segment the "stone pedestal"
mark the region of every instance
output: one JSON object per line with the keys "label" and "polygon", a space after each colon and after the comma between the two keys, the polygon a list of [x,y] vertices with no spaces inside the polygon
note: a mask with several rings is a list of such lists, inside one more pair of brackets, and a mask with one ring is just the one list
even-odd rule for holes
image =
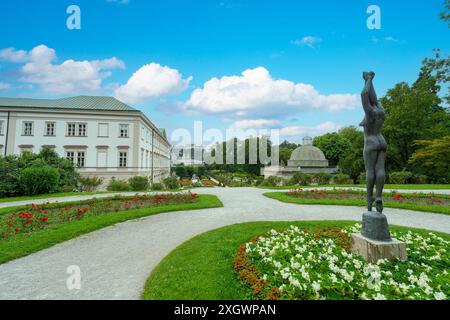
{"label": "stone pedestal", "polygon": [[353,253],[363,257],[367,261],[375,264],[378,260],[383,259],[393,260],[397,259],[402,261],[407,260],[406,244],[396,239],[392,238],[388,241],[382,241],[370,239],[358,233],[359,234],[352,234],[350,239],[351,251]]}
{"label": "stone pedestal", "polygon": [[368,211],[363,214],[362,221],[362,235],[367,238],[380,241],[390,241],[391,239],[389,228],[386,216],[381,213],[370,211]]}

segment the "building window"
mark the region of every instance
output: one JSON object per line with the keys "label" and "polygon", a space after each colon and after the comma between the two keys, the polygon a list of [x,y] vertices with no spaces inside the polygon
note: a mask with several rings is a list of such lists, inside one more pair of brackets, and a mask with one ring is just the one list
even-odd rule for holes
{"label": "building window", "polygon": [[68,123],[67,126],[67,135],[70,136],[75,136],[76,124],[74,123]]}
{"label": "building window", "polygon": [[0,120],[0,135],[4,135],[4,130],[5,124],[4,126],[5,121],[4,120]]}
{"label": "building window", "polygon": [[72,162],[74,162],[75,156],[75,152],[69,151],[71,152],[66,152],[66,158]]}
{"label": "building window", "polygon": [[81,168],[85,167],[86,152],[82,151],[77,152],[73,151],[69,151],[67,152],[66,153],[66,158],[72,162],[76,165]]}
{"label": "building window", "polygon": [[46,122],[46,132],[45,130],[46,134],[44,135],[49,136],[55,136],[55,122]]}
{"label": "building window", "polygon": [[122,137],[128,137],[129,135],[129,125],[127,124],[120,124],[119,127],[119,136]]}
{"label": "building window", "polygon": [[87,124],[83,123],[79,123],[81,124],[78,124],[78,136],[80,136],[85,137],[87,132]]}
{"label": "building window", "polygon": [[68,123],[67,126],[67,136],[72,136],[70,137],[77,136],[83,137],[87,136],[87,124],[85,123]]}
{"label": "building window", "polygon": [[85,167],[85,152],[78,152],[77,157],[77,166],[81,168]]}
{"label": "building window", "polygon": [[124,168],[122,167],[127,167],[127,159],[128,153],[125,151],[120,151],[119,154],[119,167]]}
{"label": "building window", "polygon": [[32,136],[33,134],[33,122],[23,122],[23,135],[28,136]]}

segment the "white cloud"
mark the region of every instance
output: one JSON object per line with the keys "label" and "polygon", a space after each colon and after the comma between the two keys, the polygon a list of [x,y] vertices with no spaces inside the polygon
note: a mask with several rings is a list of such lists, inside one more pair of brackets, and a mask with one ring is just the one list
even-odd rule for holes
{"label": "white cloud", "polygon": [[390,36],[385,37],[380,39],[380,38],[373,36],[372,39],[372,43],[377,44],[381,42],[384,43],[389,43],[396,44],[394,43],[403,44],[406,42],[404,40],[400,40],[394,37]]}
{"label": "white cloud", "polygon": [[182,78],[182,74],[177,70],[155,63],[150,63],[142,67],[133,74],[125,85],[120,86],[114,91],[117,98],[126,102],[135,103],[148,101],[159,97],[177,94],[182,92],[188,87],[192,77],[185,79]]}
{"label": "white cloud", "polygon": [[54,49],[49,48],[44,45],[40,45],[31,50],[29,62],[24,65],[21,70],[23,77],[20,79],[25,82],[39,85],[43,91],[53,93],[91,93],[100,92],[103,79],[110,76],[110,72],[105,72],[105,70],[109,70],[117,68],[124,68],[124,63],[114,57],[105,60],[83,61],[67,60],[60,64],[53,64],[57,57]]}
{"label": "white cloud", "polygon": [[106,2],[111,3],[123,4],[127,4],[131,1],[129,0],[106,0]]}
{"label": "white cloud", "polygon": [[352,109],[359,104],[358,96],[351,94],[340,94],[322,95],[310,84],[296,83],[286,80],[272,78],[268,70],[262,67],[246,70],[239,76],[225,76],[219,79],[213,78],[204,83],[203,87],[193,91],[190,97],[181,107],[185,112],[208,114],[218,114],[229,117],[237,117],[258,118],[262,117],[278,118],[301,111],[312,110],[338,111],[348,109]]}
{"label": "white cloud", "polygon": [[0,90],[6,90],[11,88],[11,85],[9,83],[1,82],[0,83]]}
{"label": "white cloud", "polygon": [[329,132],[333,132],[337,131],[342,128],[342,126],[332,122],[328,121],[315,126],[292,126],[284,127],[280,129],[280,135],[284,137],[295,137],[293,136],[301,137],[306,135],[313,136],[321,135]]}
{"label": "white cloud", "polygon": [[390,37],[385,37],[384,40],[388,42],[399,42],[399,40],[393,37],[389,36]]}
{"label": "white cloud", "polygon": [[315,49],[317,45],[318,45],[322,42],[322,38],[313,36],[306,36],[302,38],[292,41],[292,43],[298,46],[306,46],[310,48]]}
{"label": "white cloud", "polygon": [[279,121],[278,120],[260,119],[256,119],[254,120],[240,120],[235,122],[232,126],[233,129],[255,129],[266,128],[270,128],[276,125],[278,125]]}
{"label": "white cloud", "polygon": [[16,63],[24,62],[28,60],[28,54],[26,51],[22,50],[16,50],[15,48],[11,47],[0,50],[0,60]]}
{"label": "white cloud", "polygon": [[16,50],[12,48],[4,49],[0,51],[0,57],[10,62],[20,62],[25,63],[20,69],[20,81],[29,84],[37,84],[44,92],[62,94],[66,93],[70,94],[85,93],[98,93],[102,91],[102,81],[111,75],[108,70],[125,67],[124,63],[115,57],[103,60],[83,61],[67,60],[60,64],[55,63],[57,56],[55,50],[44,45],[38,45],[29,52],[22,50]]}

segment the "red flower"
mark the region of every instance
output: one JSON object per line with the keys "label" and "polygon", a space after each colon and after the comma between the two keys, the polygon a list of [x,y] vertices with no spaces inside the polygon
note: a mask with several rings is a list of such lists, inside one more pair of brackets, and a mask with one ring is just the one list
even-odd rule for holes
{"label": "red flower", "polygon": [[20,230],[19,228],[18,228],[16,228],[14,229],[17,234]]}
{"label": "red flower", "polygon": [[26,224],[30,224],[31,222],[31,220],[26,220]]}
{"label": "red flower", "polygon": [[13,222],[12,221],[8,221],[8,223],[7,223],[9,227],[12,227],[13,226]]}
{"label": "red flower", "polygon": [[194,193],[193,193],[190,195],[194,198],[198,198],[198,194]]}
{"label": "red flower", "polygon": [[88,208],[84,208],[83,211],[85,214],[88,210]]}
{"label": "red flower", "polygon": [[44,222],[48,221],[48,217],[43,217],[40,219],[43,223]]}

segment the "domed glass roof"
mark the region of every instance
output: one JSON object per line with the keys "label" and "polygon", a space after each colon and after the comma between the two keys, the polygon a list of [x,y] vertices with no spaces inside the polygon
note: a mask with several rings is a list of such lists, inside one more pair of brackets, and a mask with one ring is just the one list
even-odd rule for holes
{"label": "domed glass roof", "polygon": [[311,145],[305,145],[307,146],[302,146],[293,151],[290,160],[304,161],[313,160],[311,161],[320,160],[326,160],[324,153],[318,148]]}
{"label": "domed glass roof", "polygon": [[328,162],[323,152],[319,148],[312,146],[312,139],[309,137],[305,137],[303,140],[303,145],[293,151],[290,159],[288,162],[288,166],[316,167],[328,167]]}

